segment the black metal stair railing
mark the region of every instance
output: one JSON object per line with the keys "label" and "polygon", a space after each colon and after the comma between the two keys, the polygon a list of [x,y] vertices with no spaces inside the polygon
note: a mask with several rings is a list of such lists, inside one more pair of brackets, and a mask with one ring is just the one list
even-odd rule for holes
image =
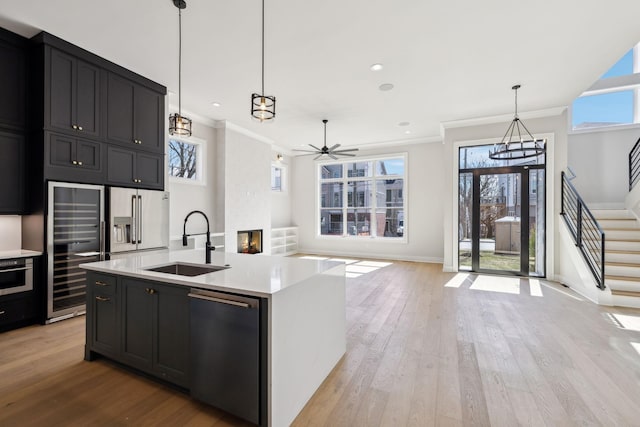
{"label": "black metal stair railing", "polygon": [[640,138],[639,138],[632,149],[629,154],[629,191],[631,191],[637,182],[640,178]]}
{"label": "black metal stair railing", "polygon": [[601,289],[605,289],[604,279],[605,257],[605,235],[595,218],[581,198],[575,188],[570,182],[564,171],[562,172],[561,199],[561,213],[574,239],[574,242],[581,252],[597,283],[597,287]]}

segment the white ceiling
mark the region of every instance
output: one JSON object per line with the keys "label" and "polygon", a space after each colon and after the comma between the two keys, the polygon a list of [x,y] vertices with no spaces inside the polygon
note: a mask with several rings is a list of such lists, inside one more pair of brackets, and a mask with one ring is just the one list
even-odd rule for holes
{"label": "white ceiling", "polygon": [[[266,0],[265,93],[277,97],[277,121],[264,125],[249,119],[250,93],[260,91],[260,0],[188,0],[183,15],[183,60],[182,109],[213,120],[226,120],[270,139],[280,147],[295,148],[307,143],[322,144],[322,119],[329,118],[327,143],[362,147],[369,143],[438,138],[442,122],[513,113],[513,84],[520,82],[519,111],[532,111],[568,105],[640,39],[640,3],[636,0],[483,0],[328,0],[312,2],[301,0]],[[160,83],[174,93],[169,100],[177,105],[178,77],[178,11],[171,0],[0,0],[0,26],[30,38],[42,29]],[[396,88],[385,93],[377,89],[382,83],[392,83]],[[383,71],[369,71],[372,63],[384,63]],[[410,122],[410,126],[400,127],[398,122]],[[217,108],[211,105],[215,100],[223,105]]]}

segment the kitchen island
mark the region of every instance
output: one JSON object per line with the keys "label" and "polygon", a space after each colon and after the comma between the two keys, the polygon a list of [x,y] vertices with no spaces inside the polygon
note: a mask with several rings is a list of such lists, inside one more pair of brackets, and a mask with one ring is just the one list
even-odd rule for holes
{"label": "kitchen island", "polygon": [[212,253],[212,265],[220,270],[194,275],[205,265],[203,250],[188,250],[149,255],[133,255],[127,258],[80,265],[88,270],[87,293],[87,335],[85,359],[92,360],[99,354],[183,388],[195,397],[260,425],[285,426],[290,424],[346,351],[345,290],[345,266],[340,262],[229,253]]}

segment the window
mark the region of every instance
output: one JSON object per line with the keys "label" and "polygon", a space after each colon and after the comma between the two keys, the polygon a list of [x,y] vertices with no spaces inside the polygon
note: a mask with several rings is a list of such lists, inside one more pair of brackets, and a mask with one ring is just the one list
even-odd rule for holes
{"label": "window", "polygon": [[638,104],[640,97],[640,43],[630,50],[585,92],[573,102],[571,113],[572,130],[585,130],[623,125],[635,124],[640,122],[640,108]]}
{"label": "window", "polygon": [[366,160],[337,162],[320,164],[318,175],[319,207],[319,234],[323,236],[360,236],[382,238],[404,238],[406,225],[405,219],[406,202],[404,198],[406,181],[406,155],[400,155],[387,158],[375,158]]}
{"label": "window", "polygon": [[272,165],[271,170],[271,187],[272,191],[277,191],[279,192],[284,191],[283,182],[284,172],[282,167],[278,166]]}
{"label": "window", "polygon": [[182,182],[200,183],[204,184],[204,170],[202,163],[204,156],[204,141],[200,140],[196,138],[182,139],[171,137],[169,140],[169,148],[168,152],[169,160],[169,175],[172,179]]}

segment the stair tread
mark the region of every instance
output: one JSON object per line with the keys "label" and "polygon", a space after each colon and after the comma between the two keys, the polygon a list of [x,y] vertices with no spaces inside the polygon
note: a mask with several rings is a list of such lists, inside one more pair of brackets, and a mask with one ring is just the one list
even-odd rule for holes
{"label": "stair tread", "polygon": [[623,296],[636,297],[640,297],[640,291],[633,291],[621,290],[611,289],[611,293],[612,295]]}
{"label": "stair tread", "polygon": [[607,266],[611,266],[630,267],[640,267],[640,263],[632,263],[615,261],[611,262],[612,261],[605,261],[605,265]]}
{"label": "stair tread", "polygon": [[605,274],[605,284],[607,279],[612,280],[631,281],[640,283],[640,277],[626,276],[611,275]]}
{"label": "stair tread", "polygon": [[640,251],[628,250],[610,249],[606,249],[605,247],[605,254],[609,253],[614,254],[623,254],[636,255],[640,255]]}

